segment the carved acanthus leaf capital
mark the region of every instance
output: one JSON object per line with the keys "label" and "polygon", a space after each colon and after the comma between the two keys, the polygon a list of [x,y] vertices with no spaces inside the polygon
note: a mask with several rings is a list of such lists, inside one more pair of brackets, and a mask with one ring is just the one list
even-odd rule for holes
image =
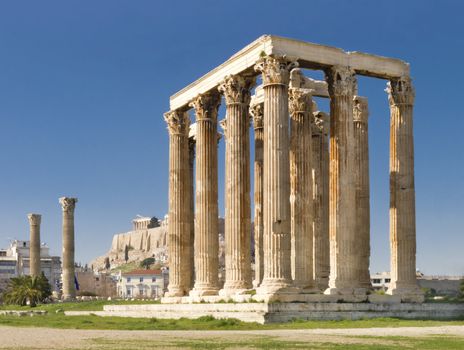
{"label": "carved acanthus leaf capital", "polygon": [[358,122],[367,123],[368,119],[369,112],[368,107],[368,101],[366,97],[356,96],[355,95],[353,99],[354,104],[353,105],[353,118],[355,122]]}
{"label": "carved acanthus leaf capital", "polygon": [[171,111],[164,114],[164,118],[168,126],[169,134],[177,134],[188,135],[190,123],[190,119],[187,111],[180,111],[174,110],[176,111]]}
{"label": "carved acanthus leaf capital", "polygon": [[313,113],[314,117],[314,122],[315,128],[312,130],[325,135],[329,134],[330,124],[330,118],[328,114],[324,112],[320,111],[317,111]]}
{"label": "carved acanthus leaf capital", "polygon": [[249,111],[252,118],[253,122],[254,129],[258,129],[263,128],[264,103],[258,103],[257,104],[250,106]]}
{"label": "carved acanthus leaf capital", "polygon": [[218,111],[221,100],[221,96],[217,90],[200,94],[190,102],[189,106],[195,108],[196,121],[204,120],[208,120],[216,123],[217,119]]}
{"label": "carved acanthus leaf capital", "polygon": [[243,77],[239,75],[229,75],[222,81],[218,87],[219,92],[223,93],[227,105],[232,104],[243,104],[248,105],[250,101],[251,92],[250,91],[254,86],[256,82],[256,77]]}
{"label": "carved acanthus leaf capital", "polygon": [[[223,129],[223,133],[226,138],[227,136],[227,118],[220,120],[219,123],[220,127]],[[218,141],[219,143],[219,140]]]}
{"label": "carved acanthus leaf capital", "polygon": [[415,90],[412,84],[412,79],[408,76],[404,76],[396,79],[392,79],[387,83],[387,87],[385,91],[388,93],[389,101],[390,105],[397,105],[402,104],[413,105],[415,97]]}
{"label": "carved acanthus leaf capital", "polygon": [[39,214],[30,213],[29,215],[28,213],[28,218],[30,225],[40,225],[41,223],[41,215]]}
{"label": "carved acanthus leaf capital", "polygon": [[328,84],[328,90],[330,96],[346,96],[355,95],[357,91],[357,83],[356,74],[354,70],[349,67],[345,66],[333,66],[326,71],[326,80]]}
{"label": "carved acanthus leaf capital", "polygon": [[313,90],[297,88],[289,88],[289,111],[290,115],[294,117],[299,113],[312,113],[312,96]]}
{"label": "carved acanthus leaf capital", "polygon": [[298,66],[298,61],[289,59],[285,56],[265,56],[258,61],[255,66],[255,71],[263,73],[262,74],[263,85],[272,84],[281,84],[288,85],[290,77],[290,71],[294,68]]}
{"label": "carved acanthus leaf capital", "polygon": [[78,199],[76,198],[66,197],[63,197],[59,198],[59,203],[61,204],[63,212],[73,212],[75,208],[75,206],[78,201]]}

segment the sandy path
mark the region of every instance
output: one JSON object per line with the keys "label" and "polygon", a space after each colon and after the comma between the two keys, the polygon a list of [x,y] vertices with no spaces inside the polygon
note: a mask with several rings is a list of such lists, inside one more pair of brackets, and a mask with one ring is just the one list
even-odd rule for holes
{"label": "sandy path", "polygon": [[242,331],[129,331],[107,330],[85,330],[38,328],[27,328],[0,326],[0,349],[18,348],[29,349],[98,349],[95,339],[114,342],[132,339],[139,341],[153,342],[153,345],[160,341],[198,339],[214,339],[243,340],[258,337],[272,337],[284,339],[288,341],[329,342],[345,343],[360,342],[376,343],[376,340],[361,340],[350,337],[357,336],[371,336],[380,337],[395,336],[418,337],[430,335],[447,335],[464,337],[464,326],[416,327],[348,329],[322,329],[300,330],[264,330]]}

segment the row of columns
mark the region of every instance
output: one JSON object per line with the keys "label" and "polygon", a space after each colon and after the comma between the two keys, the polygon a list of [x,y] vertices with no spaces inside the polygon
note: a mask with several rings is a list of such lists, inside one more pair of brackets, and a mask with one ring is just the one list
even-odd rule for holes
{"label": "row of columns", "polygon": [[[356,73],[348,67],[334,66],[326,70],[330,102],[330,118],[322,112],[313,111],[312,90],[289,87],[290,72],[297,64],[283,57],[266,56],[254,67],[263,77],[264,105],[253,105],[250,110],[255,131],[254,195],[255,275],[252,283],[250,256],[251,211],[250,207],[249,116],[250,91],[254,84],[253,76],[227,76],[217,89],[195,97],[190,106],[195,108],[197,129],[195,136],[196,157],[195,220],[193,216],[193,153],[188,134],[189,118],[186,110],[169,112],[165,116],[170,133],[169,243],[170,248],[170,280],[168,296],[197,296],[241,293],[254,286],[258,295],[290,294],[325,289],[326,294],[349,295],[365,294],[370,285],[369,266],[369,191],[367,99],[357,96]],[[413,154],[412,145],[412,109],[414,92],[409,77],[391,80],[388,90],[391,109],[391,223],[392,283],[389,293],[394,294],[401,288],[411,294],[418,293],[415,275],[415,232]],[[217,116],[221,93],[225,96],[227,115],[221,123],[226,140],[225,255],[225,284],[220,293],[218,284],[217,175]],[[328,141],[330,134],[330,153]]]}
{"label": "row of columns", "polygon": [[[73,300],[76,296],[75,280],[74,255],[75,251],[74,244],[74,211],[77,198],[63,197],[58,200],[62,207],[62,239],[63,243],[62,252],[62,300]],[[41,214],[30,213],[28,217],[30,228],[30,276],[37,277],[41,275],[40,246],[40,236]]]}

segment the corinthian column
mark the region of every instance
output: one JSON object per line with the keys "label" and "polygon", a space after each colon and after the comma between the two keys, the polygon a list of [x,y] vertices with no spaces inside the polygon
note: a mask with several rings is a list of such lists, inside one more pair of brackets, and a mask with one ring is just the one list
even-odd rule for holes
{"label": "corinthian column", "polygon": [[40,276],[41,272],[40,249],[40,233],[41,215],[37,214],[28,214],[28,218],[30,226],[30,274],[32,277],[36,277]]}
{"label": "corinthian column", "polygon": [[190,283],[191,273],[189,268],[190,260],[190,233],[191,215],[190,201],[191,191],[190,184],[189,141],[188,136],[190,121],[187,111],[172,111],[167,113],[164,117],[168,125],[169,135],[169,216],[168,236],[169,258],[169,281],[167,297],[172,297],[183,296],[187,294],[190,288]]}
{"label": "corinthian column", "polygon": [[348,67],[338,66],[333,66],[326,73],[330,98],[330,164],[329,205],[330,221],[329,225],[331,270],[330,272],[329,287],[324,293],[329,294],[351,295],[363,292],[354,290],[359,286],[357,273],[356,258],[357,245],[360,243],[357,239],[355,228],[355,202],[354,141],[353,112],[353,99],[356,89],[356,81],[355,72]]}
{"label": "corinthian column", "polygon": [[264,271],[263,250],[263,111],[264,113],[263,104],[260,103],[250,107],[250,113],[253,118],[255,145],[254,170],[254,239],[255,261],[255,275],[253,283],[254,287],[256,288],[260,285],[263,278]]}
{"label": "corinthian column", "polygon": [[226,119],[222,121],[226,143],[226,174],[225,205],[225,283],[220,295],[230,295],[242,292],[251,288],[251,249],[250,245],[251,223],[250,193],[249,126],[250,121],[248,111],[250,100],[250,90],[255,82],[255,78],[246,78],[239,76],[227,76],[219,86],[219,91],[224,94],[227,112]]}
{"label": "corinthian column", "polygon": [[370,205],[369,182],[369,166],[368,123],[368,107],[367,98],[359,96],[354,96],[354,109],[353,114],[354,120],[355,160],[355,172],[356,176],[355,191],[356,227],[355,231],[359,239],[359,249],[356,253],[360,286],[367,288],[371,288],[369,268],[370,256]]}
{"label": "corinthian column", "polygon": [[197,96],[191,104],[195,109],[197,126],[196,133],[196,149],[197,153],[196,168],[196,188],[195,251],[195,269],[196,277],[194,288],[190,293],[192,296],[215,295],[218,291],[218,251],[219,247],[218,228],[218,206],[217,149],[218,136],[217,131],[217,115],[220,102],[220,95],[216,92],[210,92]]}
{"label": "corinthian column", "polygon": [[264,142],[263,147],[264,159],[263,200],[264,222],[264,275],[262,283],[257,292],[258,296],[265,298],[272,298],[283,293],[296,292],[295,288],[290,288],[292,284],[291,267],[291,258],[290,200],[289,135],[288,93],[289,71],[297,65],[284,57],[273,57],[267,56],[257,63],[254,69],[262,73],[264,96]]}
{"label": "corinthian column", "polygon": [[290,196],[291,218],[291,261],[292,275],[294,286],[301,288],[304,291],[310,291],[314,288],[313,269],[313,238],[312,215],[313,206],[312,195],[311,166],[312,160],[311,148],[312,101],[311,90],[292,88],[289,92],[290,130]]}
{"label": "corinthian column", "polygon": [[329,117],[325,112],[318,111],[314,112],[315,124],[312,130],[312,158],[313,200],[313,209],[314,253],[314,276],[316,287],[320,290],[325,290],[328,286],[328,282],[330,270],[330,255],[329,232],[329,148],[328,144],[329,122]]}
{"label": "corinthian column", "polygon": [[62,229],[63,248],[62,253],[62,300],[70,300],[75,299],[76,295],[75,280],[74,257],[75,250],[74,245],[74,215],[75,205],[77,202],[77,198],[61,197],[59,201],[62,207],[63,214]]}
{"label": "corinthian column", "polygon": [[394,295],[401,295],[403,301],[423,301],[422,293],[418,287],[416,277],[416,242],[415,209],[414,162],[413,131],[413,107],[415,94],[410,77],[402,77],[390,81],[387,88],[391,112],[390,131],[390,235],[391,257],[391,280],[388,293]]}

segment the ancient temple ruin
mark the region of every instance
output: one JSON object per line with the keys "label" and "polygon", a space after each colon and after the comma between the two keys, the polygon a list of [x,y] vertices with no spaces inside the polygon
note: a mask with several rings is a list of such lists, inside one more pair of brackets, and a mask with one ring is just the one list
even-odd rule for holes
{"label": "ancient temple ruin", "polygon": [[[412,120],[414,93],[408,64],[400,60],[357,52],[346,52],[341,49],[268,35],[259,38],[213,70],[172,96],[170,100],[170,111],[165,114],[170,136],[169,175],[169,290],[163,302],[215,301],[222,296],[238,300],[255,288],[254,299],[262,301],[336,301],[359,302],[368,300],[370,287],[369,268],[370,249],[369,210],[368,101],[357,93],[357,74],[387,80],[387,93],[390,106],[390,221],[391,277],[389,293],[397,302],[421,302],[423,297],[416,280],[416,256],[414,158]],[[225,198],[225,282],[221,290],[218,281],[218,166],[217,155],[218,133],[218,108],[223,99],[226,107],[226,118],[219,123],[223,131],[226,145]],[[314,96],[330,98],[330,111],[319,111],[313,100]],[[255,235],[255,273],[252,277],[250,239],[252,221]],[[317,81],[304,76],[305,70],[322,70],[326,81]],[[254,129],[254,164],[250,164],[250,126]],[[190,109],[194,110],[196,129],[194,135],[189,135]],[[254,195],[250,193],[251,175],[254,179]],[[250,197],[254,197],[254,214],[251,213]],[[256,87],[257,76],[263,84]]]}

